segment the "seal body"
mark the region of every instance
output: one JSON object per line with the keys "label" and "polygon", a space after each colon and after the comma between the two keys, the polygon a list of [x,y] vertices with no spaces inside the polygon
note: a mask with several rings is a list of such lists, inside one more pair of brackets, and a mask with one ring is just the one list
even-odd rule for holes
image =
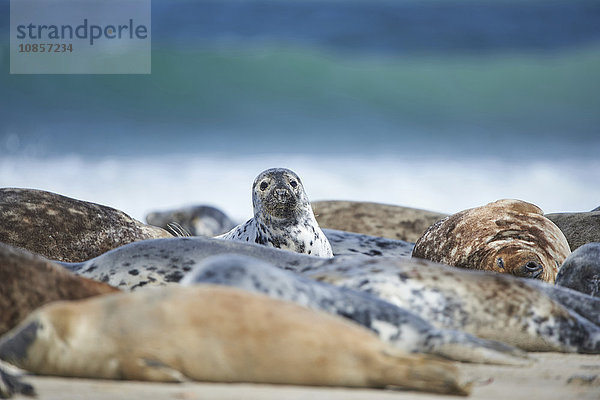
{"label": "seal body", "polygon": [[565,261],[562,265],[557,276],[556,285],[573,289],[591,296],[600,297],[600,243],[595,242],[593,243],[588,243],[576,249]]}
{"label": "seal body", "polygon": [[326,237],[319,227],[300,179],[295,173],[287,169],[275,168],[262,172],[255,180],[252,187],[252,197],[254,213],[254,217],[245,223],[218,237],[223,239],[252,242],[271,247],[322,257],[332,257],[333,253],[330,245]]}
{"label": "seal body", "polygon": [[198,205],[172,210],[151,212],[146,217],[146,222],[151,225],[157,226],[167,230],[169,229],[169,224],[174,223],[178,224],[193,236],[204,236],[211,237],[225,233],[237,225],[222,211],[214,207],[202,205]]}
{"label": "seal body", "polygon": [[302,266],[308,266],[324,259],[317,257],[304,255],[251,243],[200,237],[191,238],[175,238],[150,240],[135,242],[115,249],[83,263],[63,263],[63,265],[74,273],[81,276],[107,283],[122,290],[136,290],[143,287],[161,286],[177,284],[194,267],[208,257],[215,255],[231,253],[249,256],[270,262],[281,268],[292,269]]}
{"label": "seal body", "polygon": [[334,256],[355,255],[359,254],[369,256],[409,257],[410,257],[414,247],[414,243],[386,238],[330,229],[322,229],[331,246]]}
{"label": "seal body", "polygon": [[346,231],[398,240],[408,241],[413,243],[417,241],[430,225],[448,216],[445,214],[407,207],[369,202],[341,201],[318,201],[312,203],[313,210],[320,227],[325,228]]}
{"label": "seal body", "polygon": [[[134,290],[147,286],[162,286],[176,283],[195,266],[206,258],[215,255],[229,253],[249,256],[263,260],[284,269],[294,269],[298,267],[312,265],[324,259],[318,257],[295,253],[254,243],[199,237],[182,237],[134,242],[110,251],[97,257],[82,263],[61,263],[75,274],[107,283],[122,290]],[[372,256],[381,255],[397,257],[407,256],[413,245],[405,242],[339,231],[325,230],[325,235],[330,235],[335,253],[341,257],[348,256]]]}
{"label": "seal body", "polygon": [[270,297],[293,302],[306,307],[349,319],[376,333],[381,339],[404,351],[426,353],[460,361],[521,365],[528,362],[525,353],[504,344],[479,339],[459,331],[438,329],[412,312],[389,303],[367,293],[335,286],[305,278],[297,274],[280,269],[270,264],[252,257],[228,254],[210,257],[197,266],[181,280],[181,285],[210,284],[223,285],[265,294]]}
{"label": "seal body", "polygon": [[118,291],[106,284],[75,275],[71,273],[63,267],[24,250],[0,243],[0,311],[0,334],[4,333],[15,326],[37,308],[47,303],[58,300],[75,300]]}
{"label": "seal body", "polygon": [[432,225],[417,242],[413,251],[412,256],[458,267],[508,273],[521,277],[539,279],[554,283],[559,267],[570,253],[566,238],[557,226],[543,216],[542,210],[532,204],[517,200],[500,200],[481,207],[462,211]]}
{"label": "seal body", "polygon": [[59,302],[45,306],[0,340],[0,357],[29,371],[40,374],[94,378],[170,381],[193,380],[215,382],[242,382],[308,385],[370,387],[400,386],[405,388],[445,393],[466,394],[469,388],[458,381],[458,371],[451,363],[419,355],[410,355],[386,345],[366,329],[342,319],[258,294],[224,287],[205,285],[194,287],[174,287],[104,296],[77,302]]}
{"label": "seal body", "polygon": [[545,216],[557,225],[566,237],[572,251],[587,243],[596,242],[600,242],[600,210],[595,210],[591,212],[569,213],[556,213],[546,214]]}
{"label": "seal body", "polygon": [[374,257],[361,259],[356,258],[334,259],[322,262],[318,265],[301,268],[298,272],[310,278],[348,288],[365,291],[400,307],[410,310],[439,328],[461,330],[482,338],[500,341],[530,351],[546,351],[600,353],[600,316],[596,315],[600,309],[600,300],[537,280],[521,279],[508,275],[454,268],[420,259]]}
{"label": "seal body", "polygon": [[128,244],[85,263],[64,264],[76,274],[105,281],[122,289],[136,290],[141,287],[176,285],[183,277],[209,256],[228,254],[250,256],[270,263],[279,268],[332,284],[366,292],[414,313],[439,328],[459,330],[487,339],[505,342],[525,350],[540,350],[571,352],[596,352],[594,337],[598,332],[600,324],[600,300],[569,289],[546,284],[542,281],[517,279],[508,275],[466,270],[433,263],[425,260],[393,257],[343,256],[325,259],[248,243],[196,237],[149,240]]}
{"label": "seal body", "polygon": [[25,249],[55,260],[67,262],[81,262],[97,256],[109,250],[134,241],[155,238],[172,237],[169,233],[160,228],[146,225],[113,208],[74,199],[41,190],[5,188],[0,190],[0,242]]}

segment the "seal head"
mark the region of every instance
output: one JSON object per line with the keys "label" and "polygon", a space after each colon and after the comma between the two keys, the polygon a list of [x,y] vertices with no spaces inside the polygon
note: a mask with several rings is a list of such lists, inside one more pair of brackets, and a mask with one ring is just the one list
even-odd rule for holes
{"label": "seal head", "polygon": [[293,172],[287,169],[279,168],[274,168],[262,172],[255,180],[253,184],[252,191],[254,214],[254,218],[258,221],[270,224],[273,223],[297,223],[299,219],[306,217],[310,208],[310,204],[299,177]]}
{"label": "seal head", "polygon": [[560,265],[570,253],[569,245],[564,235],[554,223],[544,216],[542,210],[533,204],[518,200],[504,199],[479,207],[462,211],[432,225],[417,242],[413,251],[413,256],[458,267],[491,271],[512,274],[519,277],[539,279],[553,284]]}
{"label": "seal head", "polygon": [[318,225],[302,183],[299,177],[292,171],[282,168],[273,168],[262,172],[255,180],[252,187],[252,194],[254,217],[244,224],[238,226],[227,233],[216,237],[222,239],[252,242],[268,246],[310,255],[325,257],[332,257],[333,253],[329,241]]}

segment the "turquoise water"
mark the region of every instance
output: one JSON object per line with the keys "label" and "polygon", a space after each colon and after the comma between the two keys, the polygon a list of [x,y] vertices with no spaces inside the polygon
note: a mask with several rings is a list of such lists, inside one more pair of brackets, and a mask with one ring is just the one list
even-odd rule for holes
{"label": "turquoise water", "polygon": [[[62,154],[115,155],[230,152],[239,153],[274,152],[324,154],[453,154],[470,157],[474,154],[515,159],[526,157],[595,157],[600,146],[600,2],[583,1],[494,1],[483,4],[471,1],[437,2],[348,1],[166,1],[153,1],[152,75],[8,75],[8,41],[0,46],[0,152],[45,156]],[[8,0],[0,0],[0,11],[8,9]],[[5,12],[0,25],[9,26]]]}
{"label": "turquoise water", "polygon": [[90,153],[188,152],[216,150],[333,153],[357,151],[403,153],[407,151],[442,152],[449,148],[460,153],[501,151],[521,157],[523,148],[514,148],[513,141],[527,142],[527,151],[537,156],[545,154],[592,157],[600,146],[600,46],[547,54],[502,54],[479,57],[470,55],[401,57],[397,56],[360,57],[336,54],[310,49],[266,47],[238,49],[229,47],[182,51],[153,49],[153,73],[149,76],[36,76],[0,75],[0,85],[4,90],[1,118],[4,122],[0,136],[18,135],[21,149],[53,154],[59,151]]}
{"label": "turquoise water", "polygon": [[8,75],[8,0],[0,0],[0,145],[0,186],[34,187],[117,207],[141,219],[148,210],[205,202],[221,207],[239,221],[251,216],[250,184],[263,169],[276,166],[292,168],[302,177],[311,199],[344,199],[376,201],[452,212],[508,197],[532,201],[548,212],[590,210],[600,204],[600,2],[579,0],[416,1],[352,0],[225,0],[219,1],[153,0],[152,75]]}

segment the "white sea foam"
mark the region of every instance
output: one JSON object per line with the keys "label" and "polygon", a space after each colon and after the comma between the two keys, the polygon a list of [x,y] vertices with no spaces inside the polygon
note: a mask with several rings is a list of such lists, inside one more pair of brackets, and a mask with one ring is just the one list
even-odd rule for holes
{"label": "white sea foam", "polygon": [[209,156],[170,156],[163,158],[109,158],[92,160],[77,156],[49,159],[36,159],[16,157],[1,157],[0,162],[0,187],[26,187],[47,190],[68,196],[111,206],[121,210],[140,220],[150,211],[194,204],[209,204],[217,206],[240,222],[252,216],[250,188],[255,176],[265,169],[278,166],[290,168],[299,174],[311,200],[334,199],[371,201],[408,206],[452,213],[502,198],[518,198],[537,204],[546,212],[588,211],[600,205],[600,160],[550,162],[541,160],[509,164],[494,160],[454,160],[402,159],[389,156],[381,158],[361,156],[247,156],[213,155]]}

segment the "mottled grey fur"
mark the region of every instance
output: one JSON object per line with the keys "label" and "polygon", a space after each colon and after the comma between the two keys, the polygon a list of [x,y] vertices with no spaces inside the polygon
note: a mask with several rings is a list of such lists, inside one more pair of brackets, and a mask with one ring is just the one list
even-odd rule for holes
{"label": "mottled grey fur", "polygon": [[122,289],[136,289],[140,287],[174,284],[207,257],[220,254],[238,254],[255,257],[271,263],[279,268],[290,270],[312,278],[345,287],[368,292],[400,307],[410,310],[439,328],[459,330],[487,339],[502,341],[526,350],[600,353],[600,321],[593,320],[593,314],[600,315],[600,299],[539,282],[501,274],[464,270],[415,259],[383,257],[345,256],[326,259],[289,252],[254,244],[197,237],[151,240],[129,244],[84,263],[66,265],[77,274],[107,282]]}
{"label": "mottled grey fur", "polygon": [[332,257],[333,253],[330,244],[318,225],[300,179],[294,172],[283,168],[274,168],[262,172],[255,180],[252,187],[252,197],[254,213],[254,217],[225,234],[218,236],[223,239],[250,242],[300,253],[322,257]]}
{"label": "mottled grey fur", "polygon": [[373,331],[383,340],[405,351],[428,353],[460,361],[497,363],[504,364],[522,364],[527,362],[525,354],[517,349],[500,343],[483,340],[456,330],[440,330],[411,312],[396,306],[363,292],[334,286],[308,279],[288,271],[282,270],[266,262],[247,256],[229,254],[210,257],[197,266],[180,282],[184,285],[191,285],[200,283],[224,285],[265,294],[278,299],[290,301],[307,307],[347,318]]}
{"label": "mottled grey fur", "polygon": [[556,281],[556,285],[573,289],[591,296],[600,297],[600,242],[588,243],[578,248],[565,260],[560,269]]}
{"label": "mottled grey fur", "polygon": [[[318,265],[301,268],[298,272],[310,278],[349,288],[368,292],[394,304],[410,310],[440,328],[461,330],[486,339],[501,341],[530,351],[548,351],[600,353],[600,326],[571,309],[560,297],[569,297],[567,291],[550,297],[547,292],[561,290],[548,284],[514,277],[504,274],[463,270],[416,259],[395,259],[379,257],[366,259],[327,260]],[[600,304],[599,300],[587,295],[587,301]],[[545,285],[545,290],[538,289],[540,285]]]}
{"label": "mottled grey fur", "polygon": [[329,229],[322,230],[329,241],[333,250],[334,256],[351,255],[360,254],[370,256],[410,257],[415,243],[403,241],[342,231]]}

